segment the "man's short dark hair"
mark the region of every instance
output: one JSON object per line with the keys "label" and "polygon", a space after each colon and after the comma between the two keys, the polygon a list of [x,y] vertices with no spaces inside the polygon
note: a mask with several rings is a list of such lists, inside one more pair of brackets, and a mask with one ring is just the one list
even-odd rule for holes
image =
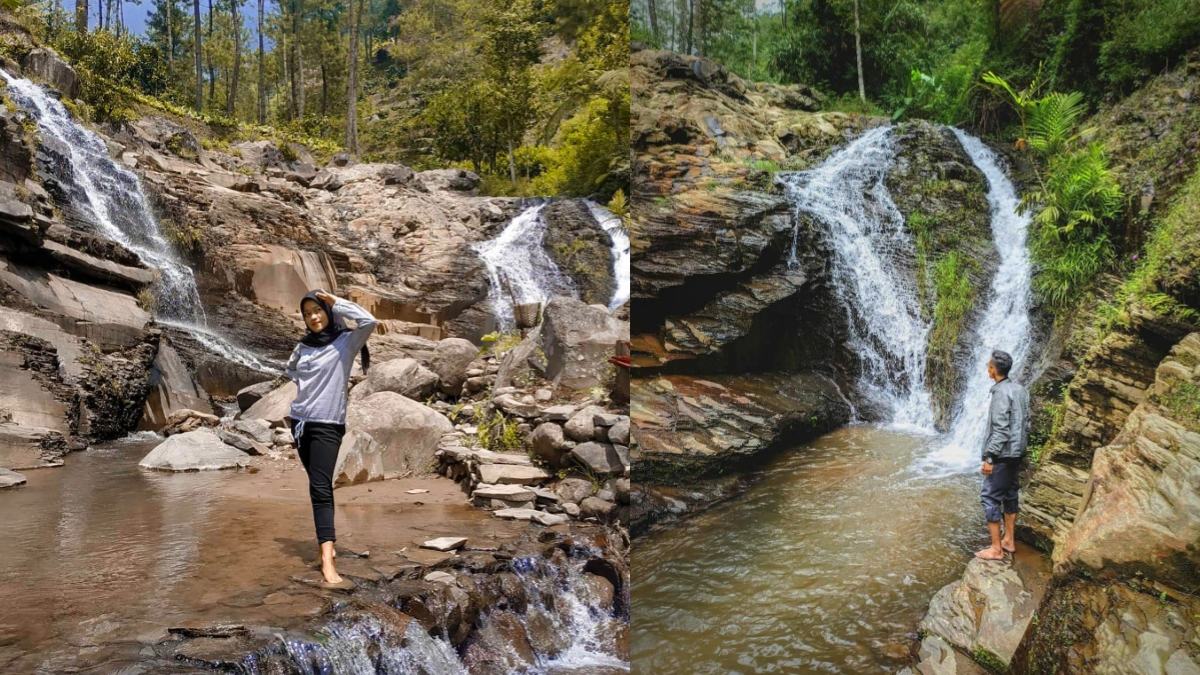
{"label": "man's short dark hair", "polygon": [[998,373],[1003,376],[1007,377],[1012,366],[1013,361],[1011,356],[1006,352],[999,350],[992,351],[991,361]]}

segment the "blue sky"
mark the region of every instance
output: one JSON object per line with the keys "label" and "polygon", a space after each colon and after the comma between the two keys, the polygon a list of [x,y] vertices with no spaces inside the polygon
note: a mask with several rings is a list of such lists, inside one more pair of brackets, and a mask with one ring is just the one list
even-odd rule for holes
{"label": "blue sky", "polygon": [[[126,26],[131,33],[145,35],[147,18],[152,11],[154,6],[153,0],[141,0],[139,5],[130,0],[126,0],[124,7],[124,18]],[[248,0],[240,7],[240,12],[243,16],[245,26],[252,31],[256,28],[257,16],[257,0]],[[99,18],[97,11],[98,0],[89,0],[90,7],[89,26],[97,27]],[[75,6],[75,0],[62,0],[63,8],[70,15],[74,16]],[[201,11],[206,14],[209,0],[201,0]],[[268,12],[275,6],[274,0],[266,0],[265,5]],[[186,11],[190,13],[192,5],[190,0],[186,4]],[[177,6],[184,10],[184,3],[180,2]]]}

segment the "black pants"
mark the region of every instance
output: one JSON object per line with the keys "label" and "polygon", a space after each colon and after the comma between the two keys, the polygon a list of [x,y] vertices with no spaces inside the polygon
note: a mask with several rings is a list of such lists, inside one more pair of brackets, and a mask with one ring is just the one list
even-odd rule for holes
{"label": "black pants", "polygon": [[[303,428],[303,435],[297,446],[299,456],[309,478],[309,489],[318,543],[336,540],[334,524],[333,474],[342,438],[345,432],[345,425],[306,421]],[[296,423],[293,419],[290,425],[294,428]]]}
{"label": "black pants", "polygon": [[985,517],[988,522],[999,522],[1002,518],[1002,514],[1018,513],[1019,509],[1018,498],[1019,474],[1021,467],[1020,461],[998,461],[993,464],[992,473],[984,477],[981,493],[981,500],[985,513]]}

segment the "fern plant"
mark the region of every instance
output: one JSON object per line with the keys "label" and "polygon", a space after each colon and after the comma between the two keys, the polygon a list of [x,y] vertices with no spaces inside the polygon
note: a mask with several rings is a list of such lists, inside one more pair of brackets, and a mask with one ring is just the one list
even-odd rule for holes
{"label": "fern plant", "polygon": [[1051,158],[1041,186],[1027,194],[1024,199],[1026,205],[1037,203],[1043,205],[1035,219],[1041,226],[1051,228],[1058,234],[1069,237],[1080,227],[1082,236],[1096,235],[1102,231],[1103,221],[1114,218],[1119,214],[1123,201],[1122,191],[1099,143],[1092,143],[1084,149],[1058,154]]}
{"label": "fern plant", "polygon": [[1044,157],[1053,157],[1075,143],[1080,137],[1090,133],[1089,129],[1074,131],[1086,110],[1082,93],[1076,91],[1067,93],[1052,92],[1029,105],[1026,131],[1029,147]]}

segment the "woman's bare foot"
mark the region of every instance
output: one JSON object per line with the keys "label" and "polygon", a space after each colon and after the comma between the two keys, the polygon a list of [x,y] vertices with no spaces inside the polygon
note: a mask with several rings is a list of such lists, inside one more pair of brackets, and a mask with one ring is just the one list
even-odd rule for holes
{"label": "woman's bare foot", "polygon": [[337,573],[334,564],[334,560],[336,557],[336,550],[332,541],[325,541],[320,546],[320,552],[321,568],[322,574],[326,582],[333,583],[339,583],[343,581],[342,577]]}
{"label": "woman's bare foot", "polygon": [[986,560],[1002,560],[1004,557],[1004,551],[1001,549],[997,549],[989,547],[975,553],[975,557]]}

